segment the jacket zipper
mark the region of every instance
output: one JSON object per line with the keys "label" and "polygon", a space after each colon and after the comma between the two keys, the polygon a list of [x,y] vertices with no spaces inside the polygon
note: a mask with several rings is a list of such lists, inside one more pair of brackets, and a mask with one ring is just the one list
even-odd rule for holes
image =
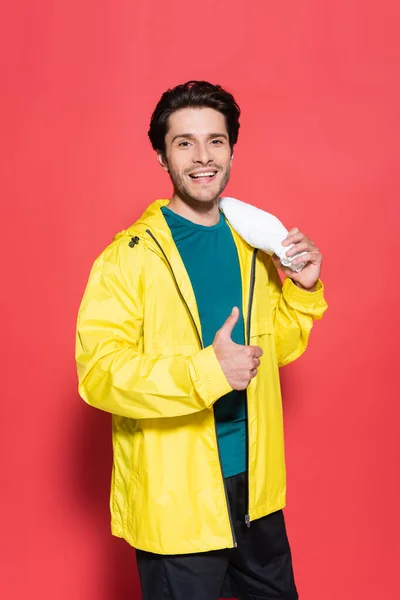
{"label": "jacket zipper", "polygon": [[[249,300],[247,317],[246,324],[246,339],[248,346],[250,343],[251,314],[254,294],[255,280],[256,259],[257,255],[258,249],[254,249],[252,257],[250,280]],[[249,481],[249,452],[250,448],[249,439],[248,414],[248,408],[247,389],[246,392],[246,416],[247,438],[247,442],[248,446],[247,451],[247,479],[249,483]],[[249,528],[251,524],[250,520],[249,511],[249,485],[248,483],[247,490],[247,513],[245,516],[245,525]]]}
{"label": "jacket zipper", "polygon": [[[162,253],[167,263],[174,280],[177,289],[191,319],[199,341],[201,349],[204,349],[204,345],[201,336],[189,307],[181,291],[171,264],[166,255],[161,245],[149,229],[145,230],[158,246]],[[215,412],[214,414],[214,423],[217,445],[218,455],[222,480],[224,489],[225,496],[228,515],[231,529],[231,533],[234,547],[237,548],[237,542],[235,534],[227,490],[225,479],[222,470],[220,450],[218,440],[217,430],[215,418]]]}

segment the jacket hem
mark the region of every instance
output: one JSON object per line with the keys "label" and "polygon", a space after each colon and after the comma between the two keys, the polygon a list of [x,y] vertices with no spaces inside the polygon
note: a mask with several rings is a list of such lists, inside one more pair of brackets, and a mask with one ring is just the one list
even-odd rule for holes
{"label": "jacket hem", "polygon": [[[156,554],[167,555],[192,554],[233,548],[232,537],[230,533],[225,537],[214,538],[213,542],[207,543],[202,540],[179,541],[163,542],[152,540],[138,540],[128,531],[119,525],[112,523],[111,527],[112,535],[123,539],[131,546],[136,549]],[[250,512],[251,521],[259,519],[282,509],[286,506],[286,500],[283,498],[273,505],[264,505]]]}
{"label": "jacket hem", "polygon": [[131,546],[136,549],[148,552],[155,554],[166,555],[193,554],[217,550],[233,548],[232,538],[231,534],[223,538],[219,538],[213,543],[205,544],[203,540],[192,541],[166,542],[162,543],[151,540],[135,540],[133,536],[128,532],[124,531],[120,528],[113,525],[111,526],[112,535],[123,539]]}
{"label": "jacket hem", "polygon": [[253,521],[264,517],[268,515],[283,509],[286,505],[286,499],[285,497],[272,505],[264,505],[259,507],[255,510],[250,510],[250,520]]}

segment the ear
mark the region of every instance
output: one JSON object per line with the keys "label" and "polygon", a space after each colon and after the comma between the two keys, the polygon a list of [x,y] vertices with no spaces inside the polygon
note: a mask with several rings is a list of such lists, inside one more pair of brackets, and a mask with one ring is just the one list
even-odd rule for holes
{"label": "ear", "polygon": [[234,157],[234,152],[232,152],[230,160],[230,166],[232,166],[232,164]]}
{"label": "ear", "polygon": [[157,156],[159,164],[160,164],[165,171],[169,172],[168,162],[165,155],[163,153],[159,152],[157,152]]}

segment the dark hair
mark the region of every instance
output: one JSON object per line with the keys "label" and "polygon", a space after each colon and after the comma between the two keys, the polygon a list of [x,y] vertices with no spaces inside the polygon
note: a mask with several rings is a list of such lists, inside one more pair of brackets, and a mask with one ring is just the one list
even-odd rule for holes
{"label": "dark hair", "polygon": [[153,148],[161,153],[165,153],[165,139],[168,129],[168,119],[171,114],[179,109],[193,107],[207,107],[212,108],[222,113],[225,117],[229,138],[229,142],[232,150],[238,138],[240,109],[233,96],[219,85],[214,85],[205,81],[195,81],[193,80],[177,86],[164,92],[152,115],[148,134]]}

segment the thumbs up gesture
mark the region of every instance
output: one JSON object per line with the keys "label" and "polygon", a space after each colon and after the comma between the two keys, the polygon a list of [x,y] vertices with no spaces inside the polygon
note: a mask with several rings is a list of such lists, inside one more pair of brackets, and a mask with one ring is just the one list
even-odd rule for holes
{"label": "thumbs up gesture", "polygon": [[213,347],[218,360],[225,375],[232,389],[237,390],[243,390],[247,388],[252,378],[256,376],[263,350],[257,346],[248,346],[237,344],[231,339],[232,331],[238,320],[239,316],[239,309],[234,307],[231,314],[216,335],[213,343]]}

